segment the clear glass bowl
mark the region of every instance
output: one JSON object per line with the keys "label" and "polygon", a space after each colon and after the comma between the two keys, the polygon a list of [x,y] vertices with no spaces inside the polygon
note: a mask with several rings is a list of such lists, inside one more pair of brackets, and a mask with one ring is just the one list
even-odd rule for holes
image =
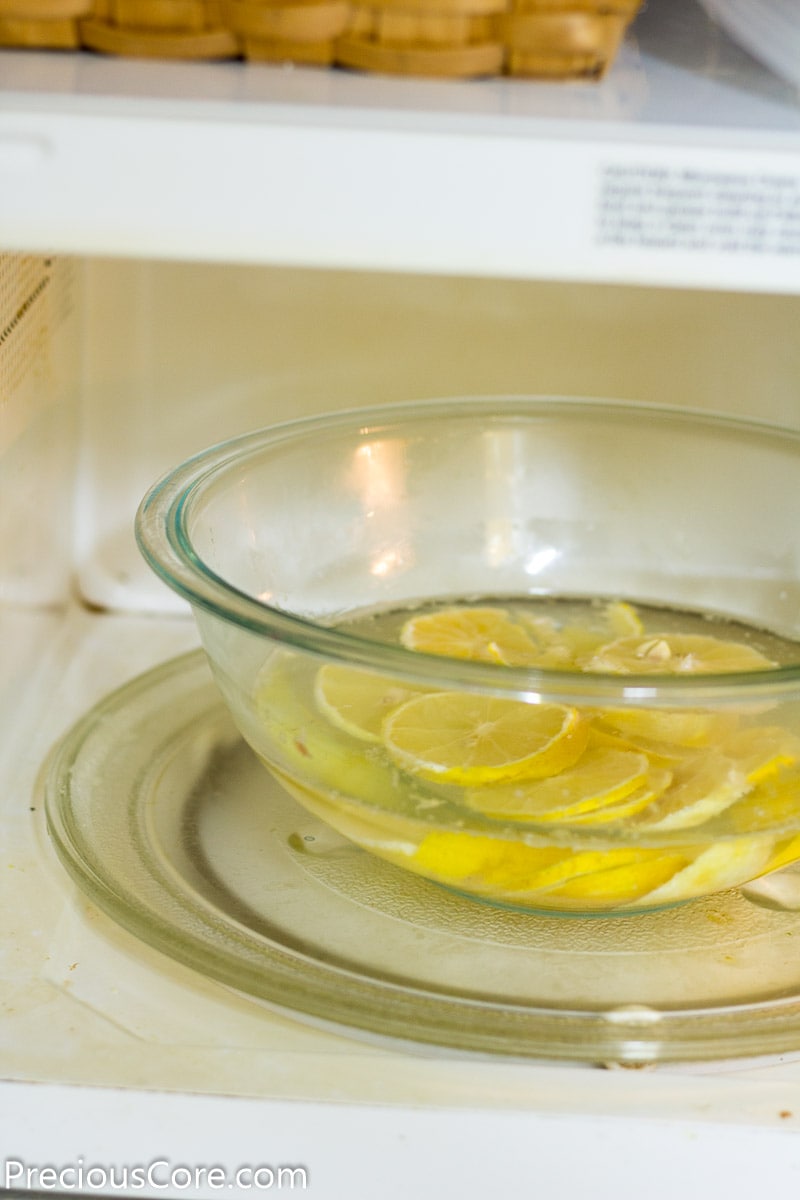
{"label": "clear glass bowl", "polygon": [[364,849],[466,896],[531,911],[593,915],[656,909],[735,887],[800,859],[800,528],[795,503],[800,475],[800,436],[787,430],[715,415],[602,401],[502,397],[457,399],[355,411],[285,424],[216,446],[177,468],[148,492],[137,516],[137,538],[148,563],[192,607],[214,676],[237,727],[267,768],[306,808]]}

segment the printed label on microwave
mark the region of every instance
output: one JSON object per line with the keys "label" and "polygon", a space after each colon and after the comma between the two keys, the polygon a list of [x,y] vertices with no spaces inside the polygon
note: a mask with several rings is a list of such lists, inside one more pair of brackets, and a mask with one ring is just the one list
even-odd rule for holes
{"label": "printed label on microwave", "polygon": [[782,256],[800,256],[800,175],[788,173],[750,172],[640,164],[609,164],[600,168],[596,220],[596,242],[601,246],[657,250]]}

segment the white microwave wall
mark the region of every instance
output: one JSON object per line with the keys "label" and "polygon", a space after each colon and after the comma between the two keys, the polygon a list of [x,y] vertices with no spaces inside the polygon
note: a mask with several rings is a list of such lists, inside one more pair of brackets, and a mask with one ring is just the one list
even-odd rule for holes
{"label": "white microwave wall", "polygon": [[708,408],[799,426],[800,297],[669,289],[109,259],[70,260],[10,254],[0,257],[0,320],[7,332],[0,348],[3,387],[0,505],[4,550],[0,596],[12,602],[40,605],[63,603],[73,585],[84,602],[105,609],[169,611],[176,603],[141,562],[132,537],[133,514],[144,491],[163,471],[208,444],[282,419],[343,407],[444,395],[519,393],[591,395]]}

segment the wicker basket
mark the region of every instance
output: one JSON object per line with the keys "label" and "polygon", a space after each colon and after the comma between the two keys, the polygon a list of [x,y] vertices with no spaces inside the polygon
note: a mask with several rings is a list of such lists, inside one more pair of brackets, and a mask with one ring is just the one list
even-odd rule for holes
{"label": "wicker basket", "polygon": [[339,65],[361,70],[395,74],[452,77],[469,77],[495,75],[502,69],[503,49],[499,38],[498,15],[504,11],[507,0],[382,0],[376,4],[354,3],[346,32],[336,45],[336,60]]}
{"label": "wicker basket", "polygon": [[502,37],[505,49],[505,70],[507,74],[543,78],[600,78],[614,60],[627,28],[641,6],[642,0],[510,0],[510,9],[502,19]]}
{"label": "wicker basket", "polygon": [[239,40],[242,52],[247,59],[268,62],[289,62],[301,65],[330,66],[334,60],[335,40],[345,31],[351,10],[346,0],[294,0],[293,4],[282,0],[227,0],[225,11],[227,24]]}
{"label": "wicker basket", "polygon": [[150,57],[174,59],[221,59],[234,57],[239,53],[236,38],[224,24],[218,0],[94,0],[92,17],[80,23],[81,42],[87,48],[101,53],[134,57]]}
{"label": "wicker basket", "polygon": [[242,57],[255,61],[338,67],[381,74],[462,78],[508,75],[548,79],[599,79],[613,62],[626,31],[644,0],[0,0],[0,46],[71,48],[83,47],[103,54],[174,59],[223,59]]}
{"label": "wicker basket", "polygon": [[92,0],[0,0],[0,46],[51,49],[74,49],[80,45],[78,21],[90,12]]}

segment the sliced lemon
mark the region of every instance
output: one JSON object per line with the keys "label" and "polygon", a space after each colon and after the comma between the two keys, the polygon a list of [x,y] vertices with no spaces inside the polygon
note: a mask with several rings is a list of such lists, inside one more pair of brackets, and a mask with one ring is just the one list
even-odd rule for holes
{"label": "sliced lemon", "polygon": [[568,823],[573,827],[606,824],[623,821],[638,815],[655,803],[666,790],[672,779],[672,772],[659,768],[652,768],[647,774],[643,783],[623,799],[583,814],[570,817]]}
{"label": "sliced lemon", "polygon": [[278,661],[272,671],[261,679],[254,697],[254,709],[266,733],[264,741],[254,743],[262,760],[273,774],[284,772],[305,783],[308,787],[338,798],[338,803],[346,803],[346,797],[398,813],[409,809],[408,780],[402,788],[395,772],[388,769],[385,759],[372,745],[348,739],[316,710],[309,699],[314,677],[300,657],[287,654],[284,661]]}
{"label": "sliced lemon", "polygon": [[[280,781],[284,788],[306,808],[339,832],[350,841],[372,849],[386,849],[409,856],[414,852],[416,831],[413,822],[391,813],[382,812],[377,815],[357,805],[342,803],[339,797],[332,801],[329,790],[312,787],[273,767],[272,772]],[[297,840],[299,835],[293,835],[290,844]]]}
{"label": "sliced lemon", "polygon": [[615,907],[630,903],[658,886],[686,866],[687,856],[679,852],[667,854],[653,849],[623,849],[577,852],[555,847],[538,848],[470,834],[433,832],[424,839],[415,856],[415,869],[456,885],[468,881],[471,890],[492,898],[517,903],[542,903],[545,907],[571,900],[607,907]]}
{"label": "sliced lemon", "polygon": [[440,781],[470,786],[521,777],[542,778],[572,765],[584,749],[589,734],[576,709],[555,704],[530,704],[520,701],[460,692],[439,692],[416,697],[403,704],[388,716],[383,727],[384,745],[396,762],[410,772]]}
{"label": "sliced lemon", "polygon": [[445,881],[458,883],[467,879],[485,882],[503,880],[517,882],[553,863],[570,856],[569,849],[553,847],[533,847],[475,834],[444,831],[434,831],[427,835],[420,844],[414,857],[416,867],[426,873],[430,873]]}
{"label": "sliced lemon", "polygon": [[579,901],[592,907],[599,906],[604,909],[628,906],[667,882],[687,865],[686,855],[664,853],[644,861],[633,862],[581,875],[564,885],[544,892],[542,899],[550,905],[555,901]]}
{"label": "sliced lemon", "polygon": [[762,836],[734,841],[717,843],[705,849],[688,865],[646,896],[648,905],[670,903],[712,893],[740,885],[762,874],[768,865],[772,846],[771,839]]}
{"label": "sliced lemon", "polygon": [[[512,889],[520,894],[516,897],[520,900],[522,891],[531,897],[538,893],[551,892],[555,889],[565,889],[568,884],[571,889],[581,877],[616,869],[625,868],[654,861],[661,855],[661,851],[648,848],[619,848],[571,852],[533,872],[529,873]],[[490,881],[496,883],[505,882],[511,891],[514,880],[509,878],[501,880],[495,877]]]}
{"label": "sliced lemon", "polygon": [[770,857],[763,873],[767,874],[796,862],[800,857],[800,836],[795,836],[780,844],[775,850]]}
{"label": "sliced lemon", "polygon": [[794,766],[800,759],[800,738],[781,726],[754,726],[747,729],[738,730],[725,745],[725,752],[740,765],[750,783],[757,785],[777,776],[782,768]]}
{"label": "sliced lemon", "polygon": [[317,706],[333,725],[358,739],[376,743],[380,743],[382,724],[387,714],[409,699],[421,693],[421,689],[411,688],[396,680],[361,669],[338,664],[325,664],[317,673],[314,684],[314,696]]}
{"label": "sliced lemon", "polygon": [[729,735],[736,726],[736,717],[730,714],[695,710],[657,709],[606,710],[602,713],[601,726],[612,730],[626,738],[633,740],[643,739],[652,743],[660,743],[664,748],[670,744],[677,747],[702,747],[719,741]]}
{"label": "sliced lemon", "polygon": [[580,670],[586,660],[591,658],[608,640],[609,635],[623,636],[641,633],[643,628],[635,609],[628,602],[609,602],[603,613],[602,622],[598,624],[567,624],[559,626],[551,618],[523,616],[521,620],[530,628],[541,648],[534,664],[540,667],[565,670]]}
{"label": "sliced lemon", "polygon": [[616,601],[608,604],[603,611],[602,621],[597,624],[569,624],[562,627],[559,640],[568,650],[574,664],[584,670],[585,662],[598,652],[607,643],[610,635],[617,638],[641,636],[643,632],[643,625],[635,609],[628,602]]}
{"label": "sliced lemon", "polygon": [[512,621],[503,609],[492,607],[455,607],[413,617],[401,629],[400,640],[406,648],[426,653],[511,666],[529,665],[537,659],[537,645],[521,626]]}
{"label": "sliced lemon", "polygon": [[614,601],[609,603],[606,609],[606,618],[611,630],[617,637],[642,635],[644,627],[638,613],[633,605],[624,601]]}
{"label": "sliced lemon", "polygon": [[674,782],[642,820],[648,830],[666,831],[693,827],[712,819],[741,799],[750,789],[745,774],[738,765],[722,754],[713,751],[696,758],[676,770]]}
{"label": "sliced lemon", "polygon": [[614,750],[587,750],[574,766],[547,778],[536,781],[521,781],[479,789],[464,796],[465,803],[487,815],[521,821],[540,822],[563,821],[618,802],[640,787],[647,775],[649,763],[644,755]]}
{"label": "sliced lemon", "polygon": [[673,742],[665,742],[649,738],[632,731],[628,737],[611,725],[607,726],[602,718],[591,725],[588,744],[589,748],[601,748],[622,750],[645,755],[653,766],[671,768],[683,762],[689,755],[695,753],[692,749]]}
{"label": "sliced lemon", "polygon": [[752,787],[745,796],[734,805],[725,817],[733,830],[745,833],[798,825],[800,821],[800,768],[795,766],[781,769],[776,777],[770,777]]}
{"label": "sliced lemon", "polygon": [[[545,647],[544,660],[540,659],[540,664],[557,668],[561,665],[571,669],[580,669],[583,661],[597,652],[607,639],[607,632],[576,624],[565,624],[559,631],[558,640]],[[560,657],[561,663],[557,662]]]}
{"label": "sliced lemon", "polygon": [[691,674],[744,672],[768,668],[776,665],[749,645],[705,635],[666,633],[622,637],[603,646],[584,666],[587,671],[620,674]]}

